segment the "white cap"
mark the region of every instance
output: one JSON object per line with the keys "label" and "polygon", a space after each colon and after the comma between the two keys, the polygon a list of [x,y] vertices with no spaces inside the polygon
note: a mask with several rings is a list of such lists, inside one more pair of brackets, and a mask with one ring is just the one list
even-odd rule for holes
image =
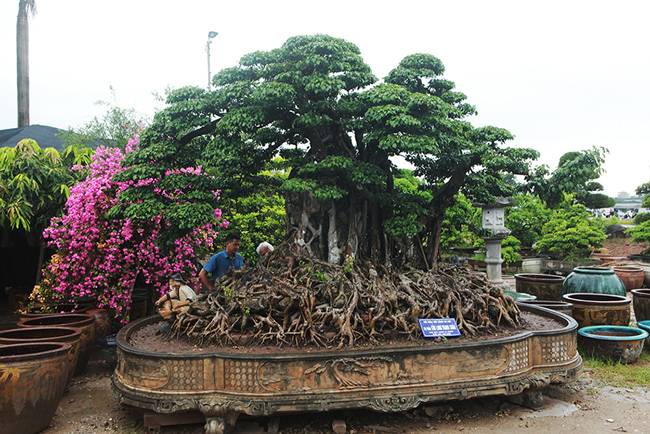
{"label": "white cap", "polygon": [[261,254],[260,252],[262,248],[267,248],[270,252],[274,251],[274,249],[272,245],[270,243],[266,242],[261,242],[256,249],[256,253],[257,251],[258,255],[262,255]]}

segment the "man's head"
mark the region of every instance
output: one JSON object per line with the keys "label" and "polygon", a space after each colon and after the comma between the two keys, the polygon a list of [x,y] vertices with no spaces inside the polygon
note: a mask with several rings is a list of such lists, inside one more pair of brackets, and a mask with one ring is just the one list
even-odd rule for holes
{"label": "man's head", "polygon": [[170,284],[172,281],[175,285],[176,286],[186,285],[187,283],[183,278],[181,273],[176,273],[170,277]]}
{"label": "man's head", "polygon": [[228,255],[232,257],[236,254],[239,249],[241,241],[239,235],[234,233],[229,233],[226,237],[226,245],[225,250]]}
{"label": "man's head", "polygon": [[271,252],[275,249],[273,247],[270,243],[266,242],[261,242],[258,246],[256,250],[257,252],[260,256],[264,256],[266,253]]}

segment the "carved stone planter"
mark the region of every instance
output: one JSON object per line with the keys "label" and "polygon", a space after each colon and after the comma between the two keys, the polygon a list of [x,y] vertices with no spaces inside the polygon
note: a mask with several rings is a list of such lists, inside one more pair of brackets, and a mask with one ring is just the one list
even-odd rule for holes
{"label": "carved stone planter", "polygon": [[221,433],[227,423],[233,424],[239,414],[262,416],[283,413],[326,411],[340,409],[365,408],[387,412],[404,411],[424,403],[493,395],[513,395],[518,394],[541,395],[541,389],[552,382],[569,382],[575,380],[582,368],[582,360],[577,350],[577,323],[571,318],[546,309],[520,305],[521,310],[556,320],[560,326],[556,330],[529,331],[499,339],[475,341],[451,340],[445,343],[413,347],[334,351],[255,353],[236,352],[227,348],[201,353],[176,354],[144,351],[130,344],[130,336],[140,328],[159,321],[159,317],[150,317],[128,324],[117,335],[118,363],[112,378],[113,393],[119,402],[160,413],[172,413],[197,410],[206,416],[206,433]]}

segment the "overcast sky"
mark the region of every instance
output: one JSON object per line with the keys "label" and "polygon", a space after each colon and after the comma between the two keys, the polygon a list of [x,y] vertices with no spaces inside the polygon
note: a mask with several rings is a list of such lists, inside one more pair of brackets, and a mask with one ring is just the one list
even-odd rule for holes
{"label": "overcast sky", "polygon": [[[277,48],[290,36],[323,33],[354,42],[377,77],[384,77],[406,54],[429,53],[439,57],[446,67],[446,74],[477,108],[479,115],[469,119],[475,126],[492,125],[508,129],[516,137],[511,146],[535,148],[542,153],[539,161],[554,169],[562,153],[602,146],[610,149],[601,181],[610,197],[623,190],[632,194],[637,186],[650,180],[650,27],[650,1],[472,1],[404,0],[389,3],[363,0],[293,1],[255,1],[185,0],[181,2],[163,2],[151,0],[36,0],[37,12],[30,20],[30,59],[31,123],[65,128],[81,126],[106,110],[94,102],[111,100],[110,86],[114,88],[119,107],[133,108],[150,117],[163,106],[152,94],[188,85],[207,86],[207,34],[213,30],[219,33],[212,43],[211,72],[235,65],[246,53]],[[15,34],[18,0],[0,0],[0,129],[17,127],[16,98]]]}

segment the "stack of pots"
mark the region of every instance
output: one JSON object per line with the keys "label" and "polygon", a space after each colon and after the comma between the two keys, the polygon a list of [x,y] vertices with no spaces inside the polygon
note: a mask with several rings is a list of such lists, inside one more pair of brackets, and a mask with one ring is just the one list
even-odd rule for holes
{"label": "stack of pots", "polygon": [[68,356],[68,374],[66,384],[69,384],[74,374],[78,360],[80,339],[82,333],[81,329],[72,327],[31,327],[27,328],[19,328],[0,331],[0,346],[8,345],[38,343],[48,343],[53,342],[70,344],[70,348]]}
{"label": "stack of pots", "polygon": [[56,315],[47,315],[35,318],[19,320],[18,328],[45,327],[60,327],[60,326],[77,328],[81,330],[81,334],[79,343],[77,364],[75,368],[74,375],[83,373],[89,360],[91,352],[96,342],[95,337],[95,317],[89,314],[60,314]]}

